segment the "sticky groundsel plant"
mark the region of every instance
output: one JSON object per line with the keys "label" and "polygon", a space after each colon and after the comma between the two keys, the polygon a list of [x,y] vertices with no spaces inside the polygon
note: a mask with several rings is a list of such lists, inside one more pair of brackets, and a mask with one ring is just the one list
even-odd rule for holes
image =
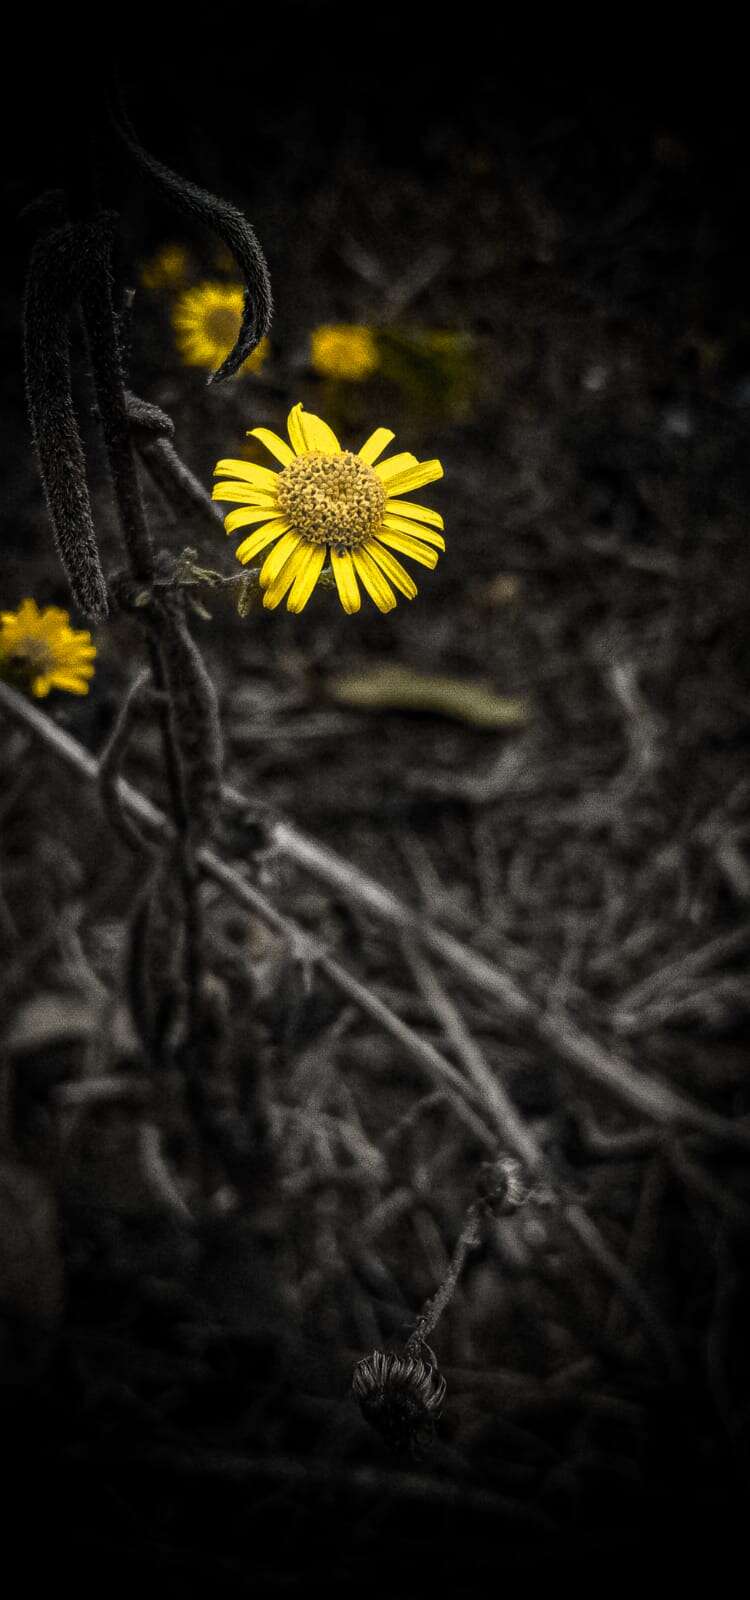
{"label": "sticky groundsel plant", "polygon": [[[222,1029],[207,966],[196,852],[211,835],[217,809],[222,766],[222,745],[215,691],[188,624],[185,593],[179,583],[162,581],[174,563],[155,550],[139,480],[139,458],[178,512],[197,505],[213,514],[209,497],[174,451],[171,419],[127,390],[121,341],[121,311],[112,268],[118,222],[87,178],[89,152],[82,149],[54,217],[42,212],[43,230],[30,259],[24,307],[24,343],[28,407],[55,543],[77,611],[96,625],[114,611],[128,612],[142,632],[148,668],[135,676],[100,762],[100,787],[107,812],[125,844],[144,864],[131,923],[128,981],[132,1010],[147,1059],[158,1065],[169,1056],[182,1070],[188,1100],[206,1141],[241,1173],[226,1121],[211,1103],[211,1063]],[[272,304],[266,263],[253,230],[238,210],[168,170],[142,148],[119,102],[112,110],[115,132],[138,168],[172,206],[204,224],[230,253],[244,284],[233,346],[209,381],[223,381],[239,370],[268,334]],[[54,685],[85,693],[95,650],[88,632],[73,633],[62,611],[39,613],[32,600],[3,616],[3,657],[35,656],[37,667],[27,686],[38,696]],[[71,331],[80,312],[126,562],[124,569],[105,578],[92,512],[85,456],[73,395]],[[159,726],[171,823],[170,840],[155,848],[122,809],[118,780],[137,720],[154,715]]]}

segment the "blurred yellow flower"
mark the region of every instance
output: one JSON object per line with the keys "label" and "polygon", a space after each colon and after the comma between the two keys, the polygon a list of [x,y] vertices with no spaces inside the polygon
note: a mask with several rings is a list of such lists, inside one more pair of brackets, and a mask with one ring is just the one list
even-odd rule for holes
{"label": "blurred yellow flower", "polygon": [[[213,370],[222,362],[235,344],[240,328],[244,302],[243,291],[239,286],[218,282],[204,282],[183,292],[174,305],[172,318],[178,350],[186,364]],[[269,340],[264,337],[239,370],[241,374],[261,370],[269,352]]]}
{"label": "blurred yellow flower", "polygon": [[280,472],[240,459],[219,460],[214,473],[230,480],[214,485],[213,499],[240,503],[224,520],[227,534],[256,523],[263,524],[240,543],[235,555],[245,565],[267,546],[272,545],[258,576],[266,608],[274,609],[288,593],[287,609],[298,613],[306,606],[328,557],[343,609],[350,614],[360,610],[359,580],[382,613],[396,606],[395,588],[409,600],[418,593],[413,579],[392,553],[393,549],[432,569],[444,547],[442,516],[430,509],[398,497],[442,477],[443,468],[437,459],[420,463],[407,452],[378,460],[395,436],[391,430],[379,427],[356,453],[343,449],[329,425],[297,404],[288,416],[289,444],[271,430],[255,427],[248,435],[260,440],[281,465]]}
{"label": "blurred yellow flower", "polygon": [[173,289],[181,287],[187,279],[189,268],[189,256],[186,247],[177,243],[167,243],[141,268],[141,282],[148,290]]}
{"label": "blurred yellow flower", "polygon": [[371,329],[366,326],[341,324],[337,325],[322,325],[315,329],[311,336],[311,359],[313,367],[318,374],[325,377],[349,381],[362,381],[371,375],[379,366],[379,355],[376,340]]}
{"label": "blurred yellow flower", "polygon": [[89,632],[73,630],[69,624],[69,613],[57,607],[47,607],[41,612],[33,599],[24,599],[16,612],[0,612],[0,675],[39,698],[46,697],[52,687],[81,695],[88,693],[90,679],[94,673],[93,660],[97,653]]}

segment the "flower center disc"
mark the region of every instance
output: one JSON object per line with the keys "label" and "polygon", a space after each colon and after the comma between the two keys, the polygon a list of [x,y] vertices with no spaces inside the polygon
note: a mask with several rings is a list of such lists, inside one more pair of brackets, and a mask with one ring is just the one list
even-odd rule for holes
{"label": "flower center disc", "polygon": [[345,451],[334,455],[314,453],[296,458],[279,474],[278,499],[280,508],[292,528],[310,543],[337,545],[349,549],[358,547],[372,537],[381,524],[385,506],[385,492],[379,479],[370,466],[351,452]]}
{"label": "flower center disc", "polygon": [[230,346],[235,342],[240,326],[240,314],[227,307],[217,307],[209,310],[205,318],[205,334],[219,346]]}
{"label": "flower center disc", "polygon": [[17,643],[10,655],[10,660],[21,669],[26,669],[35,676],[46,673],[53,669],[55,662],[54,652],[44,640],[37,638],[26,638]]}

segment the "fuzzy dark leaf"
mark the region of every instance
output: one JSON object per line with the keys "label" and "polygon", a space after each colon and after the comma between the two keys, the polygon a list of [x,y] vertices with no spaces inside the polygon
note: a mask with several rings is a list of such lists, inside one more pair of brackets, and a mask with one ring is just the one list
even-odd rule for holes
{"label": "fuzzy dark leaf", "polygon": [[209,227],[224,243],[236,261],[245,286],[243,315],[236,345],[208,382],[222,381],[235,374],[269,330],[272,316],[272,297],[269,275],[263,251],[252,227],[237,208],[172,171],[142,147],[121,103],[117,101],[113,107],[113,119],[118,133],[131,157],[172,206]]}

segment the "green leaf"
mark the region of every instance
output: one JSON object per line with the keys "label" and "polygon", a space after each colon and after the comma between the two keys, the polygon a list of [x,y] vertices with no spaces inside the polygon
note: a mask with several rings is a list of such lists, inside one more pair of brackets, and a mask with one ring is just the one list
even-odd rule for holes
{"label": "green leaf", "polygon": [[426,675],[405,666],[382,663],[360,672],[337,676],[327,682],[328,693],[337,701],[364,709],[388,709],[437,713],[481,728],[494,729],[520,727],[527,721],[528,707],[525,699],[498,695],[489,684],[480,680],[463,680],[451,677]]}

